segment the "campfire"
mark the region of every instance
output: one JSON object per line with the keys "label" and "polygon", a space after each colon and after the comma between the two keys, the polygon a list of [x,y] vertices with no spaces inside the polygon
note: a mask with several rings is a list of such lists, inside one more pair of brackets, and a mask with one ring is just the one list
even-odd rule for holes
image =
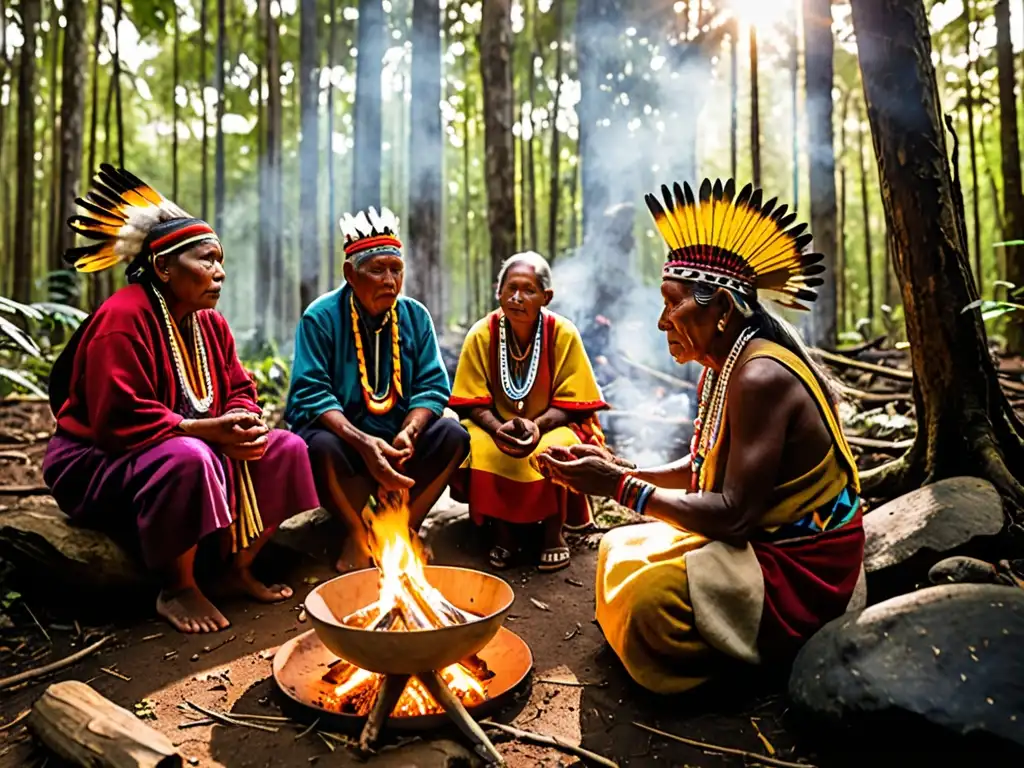
{"label": "campfire", "polygon": [[[380,632],[406,632],[411,630],[438,629],[478,620],[480,616],[462,610],[451,604],[427,579],[424,567],[425,559],[418,537],[413,534],[408,526],[409,514],[404,498],[397,495],[383,499],[376,512],[364,516],[370,532],[370,547],[378,567],[380,596],[377,601],[345,617],[341,622],[346,626]],[[322,679],[336,687],[326,706],[346,714],[368,715],[383,685],[385,675],[366,670],[339,658]],[[494,676],[483,660],[475,654],[440,670],[440,675],[451,692],[466,706],[475,706],[487,700],[486,683]],[[443,713],[443,709],[417,677],[409,680],[390,716],[404,717]]]}

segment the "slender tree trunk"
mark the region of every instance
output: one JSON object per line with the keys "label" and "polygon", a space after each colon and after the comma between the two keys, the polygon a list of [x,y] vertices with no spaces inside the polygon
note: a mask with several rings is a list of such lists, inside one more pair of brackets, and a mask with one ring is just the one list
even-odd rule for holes
{"label": "slender tree trunk", "polygon": [[59,209],[57,218],[59,226],[55,230],[54,257],[60,269],[62,254],[74,244],[74,234],[63,224],[75,211],[75,199],[82,172],[83,129],[85,103],[86,25],[86,9],[84,0],[64,0],[64,12],[66,23],[63,51],[62,72],[60,162],[58,203]]}
{"label": "slender tree trunk", "polygon": [[867,336],[871,335],[874,322],[875,301],[873,267],[873,253],[870,220],[870,212],[867,185],[867,172],[865,156],[864,139],[868,130],[858,110],[858,147],[860,178],[861,206],[864,231],[864,242],[866,286],[866,317],[868,321],[867,330]]}
{"label": "slender tree trunk", "polygon": [[120,53],[120,24],[123,14],[123,7],[122,0],[117,0],[115,8],[115,27],[113,61],[116,119],[118,135],[118,165],[123,168],[125,163],[124,142],[124,128],[122,102]]}
{"label": "slender tree trunk", "polygon": [[848,220],[847,211],[847,163],[845,158],[846,136],[846,125],[848,114],[848,107],[851,95],[848,90],[843,96],[841,107],[839,145],[842,151],[840,163],[840,191],[837,251],[836,277],[838,288],[838,312],[837,325],[840,330],[848,326],[847,275],[847,246],[846,229]]}
{"label": "slender tree trunk", "polygon": [[307,218],[308,224],[299,228],[299,244],[301,265],[300,288],[300,310],[304,310],[319,294],[321,255],[318,243],[318,234],[320,218],[318,197],[319,147],[318,113],[319,85],[317,62],[318,45],[317,40],[317,9],[316,0],[300,0],[300,78],[299,90],[301,119],[299,205],[302,216]]}
{"label": "slender tree trunk", "polygon": [[751,159],[752,163],[752,182],[755,188],[760,187],[761,183],[760,123],[759,118],[759,92],[758,47],[756,26],[751,25],[749,32],[749,57],[751,85],[750,90],[750,103],[751,107],[750,126]]}
{"label": "slender tree trunk", "polygon": [[213,226],[216,231],[223,232],[223,217],[226,191],[225,186],[225,152],[223,128],[223,120],[225,108],[225,84],[226,48],[226,8],[229,0],[217,0],[217,38],[215,52],[215,88],[217,95],[216,113],[214,201],[214,219]]}
{"label": "slender tree trunk", "polygon": [[[792,212],[799,210],[799,136],[798,105],[799,61],[798,29],[801,11],[795,2],[792,9],[791,26],[788,34],[790,78],[790,105],[792,192]],[[828,45],[829,56],[827,63],[829,74],[831,74],[832,66],[831,2],[829,0],[828,17],[813,19],[818,28],[812,31],[811,35],[815,43],[822,46]],[[831,128],[831,91],[827,95],[829,110],[829,150],[833,157],[834,170],[834,151],[831,146],[832,135]],[[804,16],[804,37],[805,43],[809,40],[807,27],[810,20],[805,9]],[[821,26],[827,23],[828,32],[827,44]],[[833,176],[831,183],[833,206],[835,197]],[[824,55],[818,54],[815,58],[825,64]],[[805,44],[805,57],[809,58],[809,47]],[[805,0],[806,4],[810,5],[816,0]],[[815,306],[820,305],[821,297],[821,292]],[[814,149],[809,146],[809,153],[814,155]],[[817,240],[817,231],[812,229]],[[831,77],[829,77],[829,88],[831,88]],[[818,79],[824,79],[819,72]],[[825,257],[834,256],[834,252]],[[812,199],[815,193],[811,191]]]}
{"label": "slender tree trunk", "polygon": [[[804,30],[806,101],[810,179],[810,215],[814,249],[824,254],[826,272],[813,309],[810,340],[816,346],[833,349],[837,343],[837,313],[836,300],[838,276],[836,272],[837,222],[832,94],[834,41],[832,31],[831,0],[804,0]],[[793,103],[794,129],[794,196],[798,187],[795,98]]]}
{"label": "slender tree trunk", "polygon": [[172,116],[173,131],[172,138],[172,200],[177,201],[179,189],[179,142],[178,131],[180,110],[177,99],[177,91],[180,79],[180,11],[175,5],[174,20],[173,45],[173,60]]}
{"label": "slender tree trunk", "polygon": [[273,331],[272,321],[276,307],[272,290],[273,281],[272,236],[269,227],[272,217],[271,208],[269,175],[270,159],[267,98],[265,91],[270,91],[270,81],[267,74],[269,26],[272,22],[269,11],[270,0],[258,0],[257,13],[257,40],[256,49],[259,53],[256,76],[257,102],[258,192],[257,255],[255,269],[255,306],[272,310],[257,313],[257,332],[260,343],[268,341]]}
{"label": "slender tree trunk", "polygon": [[738,25],[735,21],[731,24],[730,41],[730,73],[729,77],[730,107],[730,169],[731,178],[736,179],[738,172],[738,78],[739,71],[738,58],[739,43]]}
{"label": "slender tree trunk", "polygon": [[[98,131],[98,122],[100,110],[99,83],[99,62],[102,33],[103,0],[96,0],[94,17],[93,40],[93,58],[91,78],[91,104],[89,157],[87,171],[91,176],[96,170]],[[91,306],[94,310],[105,298],[105,274],[93,274],[90,282],[91,292]]]}
{"label": "slender tree trunk", "polygon": [[982,264],[980,208],[980,191],[978,177],[977,151],[975,136],[975,114],[974,109],[975,91],[971,77],[972,73],[976,73],[976,63],[973,45],[975,40],[973,31],[974,19],[973,0],[966,0],[963,15],[967,38],[968,65],[965,71],[965,100],[971,169],[971,182],[973,237],[975,264],[975,276],[979,295],[983,295],[984,278]]}
{"label": "slender tree trunk", "polygon": [[561,197],[561,187],[560,132],[557,127],[562,90],[563,68],[563,47],[565,3],[561,2],[557,4],[556,39],[557,43],[555,67],[556,88],[554,98],[554,106],[551,118],[550,175],[550,188],[548,218],[548,237],[547,258],[553,262],[557,256],[558,214]]}
{"label": "slender tree trunk", "polygon": [[[1000,137],[1003,177],[1003,204],[1004,236],[1014,241],[1024,237],[1024,194],[1022,190],[1021,159],[1017,122],[1017,104],[1015,96],[1016,81],[1010,29],[1010,14],[1008,0],[997,0],[995,5],[996,41],[1000,122]],[[1024,288],[1024,247],[1007,245],[1005,256],[1007,281],[1012,283],[1019,289]],[[1012,354],[1024,354],[1024,319],[1018,316],[1024,313],[1009,313],[1006,329],[1007,351]]]}
{"label": "slender tree trunk", "polygon": [[[51,55],[49,85],[50,91],[49,119],[51,135],[50,149],[51,171],[49,205],[49,223],[47,235],[47,244],[50,255],[49,266],[50,271],[57,271],[64,268],[62,257],[63,249],[58,246],[62,240],[58,232],[58,219],[60,190],[61,150],[60,146],[62,131],[63,112],[58,113],[58,102],[57,98],[58,84],[62,78],[58,79],[58,60],[60,56],[61,30],[58,21],[59,13],[55,4],[51,4],[51,16],[50,31],[52,47]],[[64,229],[62,221],[59,228]],[[66,0],[62,7],[66,8]]]}
{"label": "slender tree trunk", "polygon": [[386,47],[386,28],[382,0],[360,0],[359,4],[357,73],[356,94],[354,109],[353,193],[352,210],[360,210],[370,206],[380,207],[382,162],[381,150],[382,122],[381,80],[382,62]]}
{"label": "slender tree trunk", "polygon": [[207,221],[208,213],[208,121],[206,96],[207,80],[207,67],[206,63],[208,42],[207,41],[207,22],[208,0],[201,0],[200,11],[199,74],[198,78],[200,87],[201,103],[201,113],[200,118],[202,126],[201,149],[201,218]]}
{"label": "slender tree trunk", "polygon": [[442,76],[441,13],[438,0],[414,0],[412,15],[412,44],[410,121],[413,128],[410,138],[408,160],[410,171],[409,249],[416,254],[413,285],[416,297],[435,313],[441,309],[440,281],[443,273],[442,258],[442,204],[444,144],[440,109]]}
{"label": "slender tree trunk", "polygon": [[895,242],[895,270],[900,281],[914,376],[914,392],[918,429],[913,447],[898,461],[861,476],[866,493],[888,496],[951,476],[974,475],[989,479],[999,490],[1012,513],[1018,517],[1024,504],[1024,430],[1000,388],[979,310],[960,311],[977,297],[967,256],[966,227],[957,179],[951,178],[944,133],[941,126],[941,105],[931,53],[928,19],[923,0],[857,0],[852,5],[866,105],[878,161],[884,211]]}
{"label": "slender tree trunk", "polygon": [[327,55],[327,65],[330,73],[327,86],[327,135],[326,148],[327,154],[328,200],[327,226],[328,238],[327,246],[329,287],[332,288],[337,284],[336,255],[337,208],[336,203],[335,154],[333,150],[334,124],[335,111],[333,74],[336,62],[336,41],[337,15],[336,0],[330,0],[329,13]]}
{"label": "slender tree trunk", "polygon": [[41,0],[21,0],[22,35],[24,40],[19,57],[17,131],[17,204],[14,241],[17,248],[14,257],[13,299],[26,304],[32,300],[33,251],[34,189],[35,104],[34,100],[35,78],[35,53],[37,29],[41,13]]}
{"label": "slender tree trunk", "polygon": [[275,303],[274,336],[279,340],[284,339],[288,321],[289,295],[291,287],[284,261],[283,245],[284,241],[282,147],[283,110],[281,88],[281,62],[279,46],[279,20],[272,15],[273,3],[266,0],[267,26],[267,47],[268,115],[266,136],[268,165],[268,211],[269,251]]}
{"label": "slender tree trunk", "polygon": [[488,227],[490,234],[490,276],[494,280],[502,261],[512,255],[515,245],[515,206],[514,199],[512,82],[510,60],[511,30],[511,0],[490,0],[483,5],[480,41],[481,63],[484,102],[485,170],[488,204]]}

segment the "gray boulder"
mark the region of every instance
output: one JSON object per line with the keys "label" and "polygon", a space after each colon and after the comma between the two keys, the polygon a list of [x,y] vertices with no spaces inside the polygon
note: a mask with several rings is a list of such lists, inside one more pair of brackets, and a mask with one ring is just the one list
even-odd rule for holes
{"label": "gray boulder", "polygon": [[835,619],[813,636],[797,655],[788,685],[794,714],[820,736],[844,735],[850,738],[834,741],[832,746],[877,745],[890,736],[906,751],[973,749],[1024,752],[1024,589],[995,585],[953,584],[926,588]]}

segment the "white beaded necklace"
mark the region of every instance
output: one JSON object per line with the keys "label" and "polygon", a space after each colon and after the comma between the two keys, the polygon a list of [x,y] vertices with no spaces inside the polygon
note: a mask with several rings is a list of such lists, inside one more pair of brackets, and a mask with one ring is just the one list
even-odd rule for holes
{"label": "white beaded necklace", "polygon": [[722,424],[727,389],[732,371],[740,355],[750,340],[757,332],[756,328],[750,327],[744,329],[736,340],[719,374],[717,377],[712,369],[705,369],[703,385],[701,389],[694,436],[691,446],[691,490],[705,490],[706,480],[704,473],[705,460],[716,443]]}
{"label": "white beaded necklace", "polygon": [[509,353],[506,327],[508,323],[507,319],[503,314],[499,320],[500,338],[500,370],[501,382],[504,393],[515,405],[517,411],[523,411],[525,407],[524,400],[534,385],[540,362],[543,316],[538,316],[537,327],[533,343],[527,375],[521,385],[517,386],[512,379],[509,362]]}
{"label": "white beaded necklace", "polygon": [[192,330],[199,372],[205,384],[206,396],[201,398],[192,389],[184,364],[185,350],[180,348],[178,343],[173,320],[164,298],[159,290],[154,287],[153,291],[157,298],[165,324],[180,387],[192,412],[196,415],[207,413],[212,405],[214,394],[209,366],[201,328],[195,318],[188,318]]}

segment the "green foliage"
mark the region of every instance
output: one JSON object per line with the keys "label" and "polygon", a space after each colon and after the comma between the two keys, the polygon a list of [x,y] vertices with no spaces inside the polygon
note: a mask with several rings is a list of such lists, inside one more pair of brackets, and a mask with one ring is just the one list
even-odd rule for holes
{"label": "green foliage", "polygon": [[0,338],[0,397],[5,397],[13,392],[26,393],[46,398],[45,385],[53,362],[66,341],[86,316],[81,310],[56,302],[42,302],[26,305],[4,297],[0,298]]}
{"label": "green foliage", "polygon": [[259,405],[264,408],[282,408],[286,400],[290,381],[290,364],[279,353],[276,345],[272,342],[254,342],[241,352],[240,356],[244,367],[251,375],[257,385]]}

